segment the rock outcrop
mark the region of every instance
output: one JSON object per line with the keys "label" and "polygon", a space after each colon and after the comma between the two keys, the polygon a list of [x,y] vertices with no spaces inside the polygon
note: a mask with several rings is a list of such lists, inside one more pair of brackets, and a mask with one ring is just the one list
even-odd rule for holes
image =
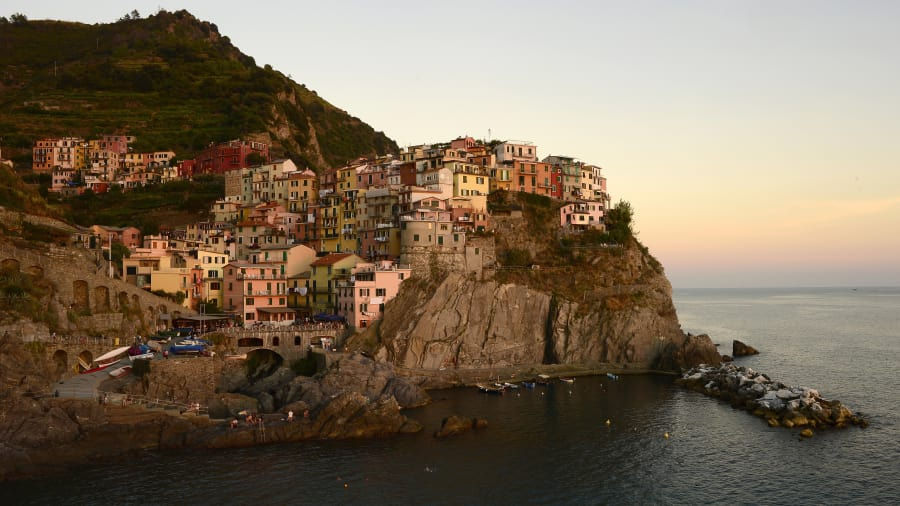
{"label": "rock outcrop", "polygon": [[[514,278],[479,280],[461,273],[451,272],[440,278],[414,279],[405,283],[397,297],[387,304],[384,317],[380,323],[352,340],[350,345],[370,349],[377,359],[391,363],[401,368],[418,370],[471,369],[548,364],[612,364],[637,368],[674,370],[703,363],[718,363],[721,358],[707,336],[686,336],[681,330],[671,298],[671,286],[659,267],[635,243],[618,255],[607,254],[616,264],[596,268],[594,273],[580,273],[578,268],[571,269],[516,271]],[[595,283],[573,298],[565,279],[577,286],[589,282]]]}
{"label": "rock outcrop", "polygon": [[737,357],[759,354],[758,350],[738,340],[733,340],[732,351],[732,356],[736,358]]}
{"label": "rock outcrop", "polygon": [[441,426],[433,435],[437,438],[443,438],[456,435],[475,429],[486,428],[488,424],[487,420],[480,418],[476,418],[462,417],[457,415],[453,415],[443,419]]}
{"label": "rock outcrop", "polygon": [[822,429],[830,427],[844,428],[849,425],[867,426],[868,422],[862,414],[853,412],[839,401],[823,399],[816,390],[804,387],[791,387],[779,382],[772,381],[769,377],[745,367],[740,367],[730,362],[717,367],[701,365],[684,373],[677,382],[685,387],[729,402],[734,406],[751,412],[755,415],[765,419],[769,426],[776,427],[781,426],[789,428],[811,428]]}

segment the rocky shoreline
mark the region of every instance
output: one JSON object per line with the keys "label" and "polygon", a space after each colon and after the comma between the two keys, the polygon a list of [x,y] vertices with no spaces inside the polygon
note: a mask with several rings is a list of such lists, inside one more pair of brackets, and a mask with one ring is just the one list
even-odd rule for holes
{"label": "rocky shoreline", "polygon": [[739,366],[733,363],[726,363],[718,366],[701,365],[687,370],[675,382],[684,387],[730,403],[733,407],[743,409],[766,420],[770,427],[801,428],[801,436],[811,437],[814,429],[843,428],[853,425],[865,428],[869,423],[861,413],[852,411],[837,400],[823,399],[815,389],[788,386],[750,368]]}

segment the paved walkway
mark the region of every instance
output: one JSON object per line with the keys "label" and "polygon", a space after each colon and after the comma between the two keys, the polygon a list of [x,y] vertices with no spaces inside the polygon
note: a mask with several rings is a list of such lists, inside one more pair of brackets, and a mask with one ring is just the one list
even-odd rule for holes
{"label": "paved walkway", "polygon": [[105,369],[89,374],[80,374],[64,379],[53,386],[53,390],[58,391],[60,398],[69,398],[96,399],[98,386],[105,380],[110,378],[108,372],[131,362],[127,359],[123,359],[117,363]]}

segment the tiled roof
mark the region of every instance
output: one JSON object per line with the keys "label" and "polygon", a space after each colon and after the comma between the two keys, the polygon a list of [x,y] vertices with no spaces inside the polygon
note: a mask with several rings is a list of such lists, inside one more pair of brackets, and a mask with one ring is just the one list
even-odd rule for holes
{"label": "tiled roof", "polygon": [[332,265],[353,255],[352,254],[346,253],[331,253],[325,256],[320,257],[314,261],[311,265],[315,266],[319,266]]}

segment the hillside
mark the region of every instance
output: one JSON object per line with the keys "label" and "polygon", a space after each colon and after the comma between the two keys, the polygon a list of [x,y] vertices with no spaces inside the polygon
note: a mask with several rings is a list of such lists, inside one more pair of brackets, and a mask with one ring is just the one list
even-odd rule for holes
{"label": "hillside", "polygon": [[41,136],[75,135],[88,137],[103,133],[129,133],[137,136],[135,150],[173,149],[180,158],[188,157],[208,143],[242,137],[272,142],[274,155],[290,156],[297,164],[318,168],[340,164],[358,156],[397,151],[397,143],[271,67],[259,68],[252,57],[244,54],[219,32],[215,24],[198,20],[185,10],[172,13],[164,11],[146,18],[91,25],[60,21],[34,21],[0,24],[0,136],[3,140],[4,155],[23,165],[30,163],[32,141]]}

